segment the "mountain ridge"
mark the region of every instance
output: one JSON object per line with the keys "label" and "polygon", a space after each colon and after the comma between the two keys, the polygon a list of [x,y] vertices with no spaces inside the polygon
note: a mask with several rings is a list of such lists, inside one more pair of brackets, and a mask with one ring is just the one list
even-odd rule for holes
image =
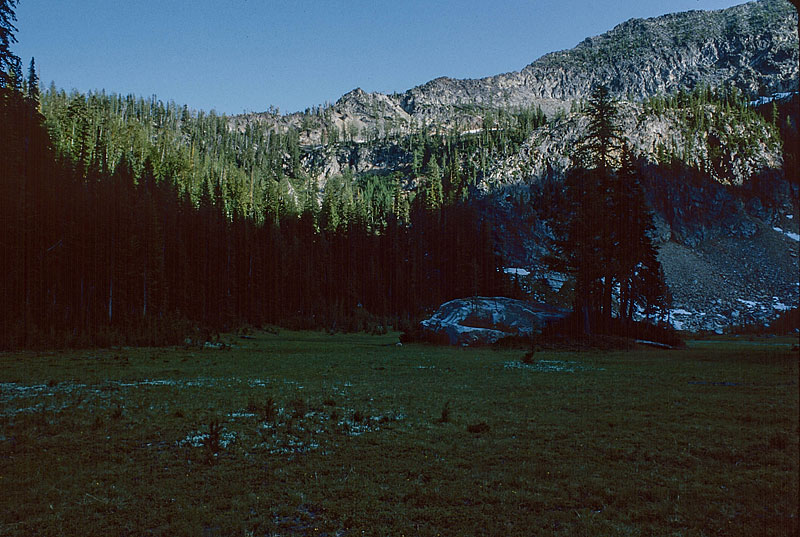
{"label": "mountain ridge", "polygon": [[349,138],[361,141],[366,140],[370,131],[382,136],[393,131],[408,132],[416,125],[438,125],[444,128],[470,129],[480,125],[480,110],[488,109],[539,106],[549,116],[570,108],[572,102],[585,99],[598,84],[606,84],[613,97],[636,100],[659,94],[669,94],[681,89],[688,91],[701,84],[713,87],[734,85],[746,94],[755,96],[798,90],[798,54],[797,9],[786,0],[758,0],[720,10],[708,11],[695,10],[642,19],[630,19],[599,35],[588,37],[572,48],[547,53],[519,70],[471,79],[438,77],[400,93],[386,94],[355,89],[343,95],[334,104],[316,108],[320,120],[309,121],[309,110],[282,116],[260,113],[235,116],[234,125],[239,128],[253,121],[269,128],[283,129],[305,125],[305,144],[323,143],[323,132],[335,128]]}
{"label": "mountain ridge", "polygon": [[[473,102],[489,102],[491,96],[502,98],[512,106],[535,100],[569,101],[586,97],[597,84],[604,83],[615,97],[623,97],[631,93],[636,98],[683,89],[689,91],[701,82],[711,86],[731,84],[748,93],[766,94],[797,89],[797,10],[785,0],[760,0],[721,10],[674,13],[646,19],[631,19],[600,35],[586,38],[575,47],[546,54],[520,70],[478,79],[455,79],[440,77],[407,91],[404,100],[429,105],[448,103],[436,95],[450,89],[456,100],[469,98]],[[588,67],[594,74],[587,76],[579,71]],[[697,66],[704,67],[696,76]],[[741,72],[748,64],[752,69]],[[759,54],[770,50],[770,55]],[[659,62],[664,69],[657,70]]]}

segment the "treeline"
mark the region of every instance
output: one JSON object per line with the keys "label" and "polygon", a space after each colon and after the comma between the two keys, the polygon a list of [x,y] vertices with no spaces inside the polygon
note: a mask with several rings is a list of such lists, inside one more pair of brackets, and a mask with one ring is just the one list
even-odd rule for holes
{"label": "treeline", "polygon": [[800,122],[800,94],[796,93],[789,98],[762,104],[756,107],[756,111],[766,120],[772,124],[778,131],[783,144],[783,168],[786,179],[800,186],[800,130],[798,126]]}
{"label": "treeline", "polygon": [[[254,160],[265,174],[253,173],[253,193],[236,188],[235,173],[248,182],[247,151],[237,144],[248,143],[243,134],[227,130],[224,121],[211,115],[182,118],[184,110],[152,100],[71,98],[65,101],[64,120],[47,120],[40,112],[65,95],[51,91],[41,104],[34,84],[8,84],[1,88],[0,181],[3,223],[0,292],[5,299],[0,315],[3,347],[58,345],[169,343],[181,340],[190,326],[222,331],[246,323],[351,330],[405,323],[422,309],[459,296],[504,292],[499,260],[491,245],[491,232],[467,203],[426,204],[424,194],[408,203],[407,214],[398,219],[394,203],[380,205],[380,227],[363,204],[341,203],[337,225],[328,225],[331,212],[288,191],[273,197],[263,194],[295,178],[292,135],[250,132],[263,143],[279,145],[274,162]],[[376,188],[372,177],[340,189],[372,190],[386,198],[386,189]],[[253,154],[269,159],[269,152],[254,149]],[[113,114],[101,113],[106,106],[118,107]],[[263,205],[250,204],[257,191]],[[172,121],[174,129],[157,128]]]}
{"label": "treeline", "polygon": [[[406,223],[416,194],[423,193],[430,209],[467,200],[471,191],[498,159],[515,153],[534,129],[546,124],[547,119],[539,107],[483,111],[483,128],[467,134],[430,125],[405,135],[391,134],[362,144],[330,136],[324,149],[300,146],[300,131],[290,126],[268,128],[257,123],[235,124],[224,115],[192,111],[171,102],[115,94],[67,92],[52,87],[41,95],[41,108],[56,151],[71,161],[77,173],[85,175],[92,166],[113,172],[124,157],[137,177],[148,159],[158,180],[171,180],[197,204],[204,188],[220,188],[227,215],[237,214],[259,221],[301,215],[305,210],[318,211],[321,197],[328,197],[328,208],[352,206],[352,212],[366,213],[374,230],[385,224],[389,208]],[[338,147],[356,154],[360,145],[374,151],[388,151],[397,156],[398,166],[393,174],[358,178],[345,174],[318,185],[314,151],[334,153]],[[324,117],[329,109],[303,115]],[[334,215],[337,222],[345,215]]]}
{"label": "treeline", "polygon": [[[730,174],[731,166],[730,155],[751,156],[761,151],[762,144],[771,149],[780,148],[782,141],[786,140],[784,129],[787,123],[791,127],[792,119],[785,113],[781,113],[773,102],[767,114],[751,106],[747,96],[734,86],[715,88],[700,84],[691,91],[680,90],[672,94],[651,96],[643,101],[642,117],[649,115],[661,117],[667,114],[673,115],[682,127],[684,143],[680,147],[674,138],[670,143],[659,143],[656,149],[656,160],[659,164],[690,163],[698,145],[705,146],[706,162],[702,163],[703,171],[725,178]],[[788,177],[794,174],[793,168],[784,165]]]}
{"label": "treeline", "polygon": [[251,125],[241,131],[230,128],[228,118],[218,114],[191,111],[172,102],[165,103],[154,96],[146,99],[133,96],[109,95],[102,93],[67,93],[52,86],[41,96],[41,109],[56,152],[71,161],[77,175],[86,175],[91,168],[98,168],[113,172],[124,157],[137,177],[142,173],[145,161],[150,161],[156,179],[171,181],[197,205],[204,188],[221,190],[227,214],[237,213],[257,220],[266,217],[276,220],[289,213],[298,214],[296,191],[307,182],[301,164],[301,152],[298,133],[292,129],[285,133],[258,129]]}

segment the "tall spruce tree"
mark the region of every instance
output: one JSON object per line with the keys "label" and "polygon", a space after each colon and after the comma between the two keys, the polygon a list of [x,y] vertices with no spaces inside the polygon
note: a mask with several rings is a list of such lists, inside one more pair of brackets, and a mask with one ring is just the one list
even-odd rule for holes
{"label": "tall spruce tree", "polygon": [[618,243],[615,267],[615,278],[619,286],[619,317],[630,322],[637,306],[648,313],[665,308],[667,299],[667,291],[662,270],[652,238],[654,227],[652,214],[647,206],[638,171],[634,158],[628,144],[624,142],[612,202],[613,222]]}
{"label": "tall spruce tree", "polygon": [[35,66],[35,60],[32,56],[29,66],[27,84],[27,96],[29,100],[38,106],[39,102],[39,80]]}
{"label": "tall spruce tree", "polygon": [[[656,302],[662,307],[666,296],[663,275],[652,241],[652,216],[648,210],[632,156],[617,123],[617,105],[603,86],[594,91],[585,108],[589,121],[586,134],[581,139],[573,156],[574,167],[567,175],[566,186],[572,209],[566,228],[566,239],[561,243],[562,257],[560,264],[575,273],[575,312],[583,317],[585,331],[609,329],[616,308],[617,316],[629,321],[637,304],[647,310]],[[621,160],[620,170],[615,172],[615,164]],[[593,329],[590,320],[597,321]],[[618,294],[615,307],[614,292]]]}
{"label": "tall spruce tree", "polygon": [[15,61],[19,59],[11,52],[10,46],[18,41],[14,35],[17,30],[14,24],[16,17],[14,9],[19,0],[0,0],[0,87],[7,87],[9,80],[8,71],[14,69]]}
{"label": "tall spruce tree", "polygon": [[622,136],[617,120],[618,113],[616,101],[611,97],[607,87],[601,85],[594,90],[587,103],[584,113],[588,116],[589,122],[587,132],[578,143],[575,158],[579,165],[594,169],[605,174],[610,172],[615,162],[615,153],[620,149],[622,142]]}
{"label": "tall spruce tree", "polygon": [[575,261],[577,272],[576,304],[584,314],[588,329],[588,317],[599,317],[604,325],[608,325],[612,316],[613,291],[615,284],[616,250],[619,243],[614,224],[614,206],[615,180],[613,173],[617,150],[621,146],[622,136],[617,121],[617,105],[605,86],[599,86],[593,92],[584,110],[589,121],[586,133],[578,142],[573,158],[575,166],[587,172],[576,175],[581,186],[573,185],[572,191],[577,195],[575,217],[570,227],[571,240],[581,245],[578,257]]}

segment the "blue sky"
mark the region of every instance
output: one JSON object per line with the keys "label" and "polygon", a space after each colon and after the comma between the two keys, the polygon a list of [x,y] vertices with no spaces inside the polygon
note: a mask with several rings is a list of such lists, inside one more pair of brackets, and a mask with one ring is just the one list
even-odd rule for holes
{"label": "blue sky", "polygon": [[266,110],[271,104],[286,113],[334,100],[355,87],[387,93],[400,92],[436,77],[477,78],[519,69],[546,53],[573,47],[586,37],[603,33],[625,20],[693,9],[720,9],[743,2],[732,0],[627,0],[605,1],[567,0],[424,1],[302,0],[134,0],[21,0],[17,8],[18,43],[13,48],[26,67],[33,55],[44,86],[54,81],[58,87],[83,91],[98,89],[124,94],[153,95],[198,109],[230,113]]}

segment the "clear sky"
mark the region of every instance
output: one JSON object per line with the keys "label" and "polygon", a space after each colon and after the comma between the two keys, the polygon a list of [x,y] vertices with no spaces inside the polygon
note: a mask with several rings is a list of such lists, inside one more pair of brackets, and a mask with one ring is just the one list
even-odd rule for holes
{"label": "clear sky", "polygon": [[83,91],[98,89],[125,94],[152,95],[194,108],[229,113],[265,110],[272,105],[287,113],[336,99],[357,86],[367,91],[400,92],[439,76],[478,78],[520,69],[546,53],[572,47],[585,38],[605,32],[625,20],[693,9],[720,9],[744,2],[740,0],[627,0],[596,1],[582,0],[204,0],[20,0],[17,10],[18,43],[12,50],[22,58],[25,70],[33,55],[44,87],[53,80],[58,87]]}

